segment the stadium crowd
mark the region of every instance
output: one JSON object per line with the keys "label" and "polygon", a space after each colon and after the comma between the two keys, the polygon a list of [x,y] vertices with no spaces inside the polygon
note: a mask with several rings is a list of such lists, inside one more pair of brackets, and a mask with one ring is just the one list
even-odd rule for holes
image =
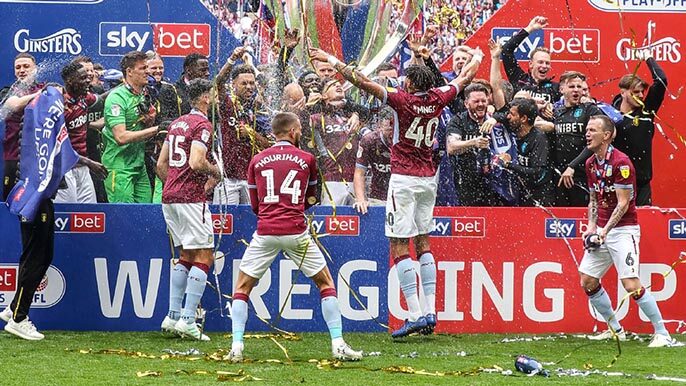
{"label": "stadium crowd", "polygon": [[[653,75],[652,84],[632,75],[624,76],[618,84],[618,95],[610,104],[593,100],[584,73],[556,70],[560,83],[552,81],[550,54],[544,47],[533,50],[527,71],[520,67],[513,54],[526,35],[541,25],[528,26],[504,44],[491,44],[491,79],[474,79],[444,111],[436,128],[435,159],[440,166],[437,204],[473,206],[585,206],[588,199],[582,162],[586,159],[584,132],[590,116],[601,113],[609,115],[619,127],[615,145],[630,155],[638,170],[637,204],[650,205],[652,168],[651,138],[654,131],[651,111],[657,111],[664,98],[666,76],[647,51],[644,58]],[[268,121],[280,110],[298,113],[303,123],[302,147],[316,156],[324,175],[321,192],[321,204],[355,205],[365,212],[367,205],[384,203],[390,170],[389,142],[393,140],[394,114],[375,98],[347,91],[330,63],[314,61],[305,67],[292,64],[290,59],[300,40],[294,32],[285,36],[278,63],[258,64],[248,45],[238,47],[215,79],[220,96],[212,121],[218,129],[215,144],[215,159],[223,165],[223,178],[207,201],[230,204],[248,203],[245,171],[250,158],[273,141]],[[180,76],[165,74],[164,59],[153,53],[131,52],[121,60],[121,72],[105,70],[86,56],[75,57],[72,62],[83,65],[85,76],[68,64],[62,71],[67,108],[67,124],[73,146],[87,160],[67,175],[65,188],[58,191],[57,202],[161,202],[162,183],[155,175],[155,165],[170,122],[191,110],[186,87],[193,79],[210,77],[209,59],[196,53],[186,56]],[[23,107],[45,84],[33,76],[37,64],[29,54],[18,54],[15,60],[16,83],[4,90],[5,107],[12,112],[6,117],[4,192],[6,197],[18,177],[19,131]],[[410,43],[414,53],[412,61],[433,68],[435,87],[454,79],[472,56],[473,49],[463,45],[452,47],[453,71],[439,73],[434,57],[445,33],[444,27],[429,26],[420,40]],[[385,63],[375,70],[375,77],[393,86],[403,86],[398,67]],[[638,123],[645,130],[629,130]],[[508,77],[501,80],[501,68]]]}

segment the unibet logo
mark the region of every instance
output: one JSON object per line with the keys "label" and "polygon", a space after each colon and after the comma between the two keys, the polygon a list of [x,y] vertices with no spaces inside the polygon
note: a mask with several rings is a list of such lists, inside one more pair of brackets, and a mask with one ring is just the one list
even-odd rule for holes
{"label": "unibet logo", "polygon": [[312,222],[312,226],[317,234],[326,233],[330,235],[341,236],[358,236],[360,233],[360,223],[359,216],[335,215],[337,216],[315,216]]}
{"label": "unibet logo", "polygon": [[[529,61],[531,53],[536,47],[546,47],[550,49],[552,62],[599,62],[600,58],[600,31],[596,29],[584,29],[580,28],[572,29],[563,29],[548,28],[535,31],[528,35],[515,51],[515,56],[518,61]],[[491,34],[492,39],[497,41],[502,44],[506,42],[521,29],[517,28],[507,27],[497,27],[492,29]]]}
{"label": "unibet logo", "polygon": [[101,22],[100,27],[100,55],[107,56],[121,56],[132,50],[144,51],[154,50],[162,56],[184,57],[192,53],[199,53],[206,56],[210,56],[210,39],[211,30],[209,24],[162,23],[120,22]]}
{"label": "unibet logo", "polygon": [[433,230],[430,234],[430,236],[437,237],[448,237],[471,238],[484,238],[486,234],[485,229],[486,225],[485,218],[479,217],[435,217],[433,220]]}
{"label": "unibet logo", "polygon": [[218,214],[212,214],[212,223],[215,236],[220,234],[225,235],[229,235],[233,233],[233,218],[232,214],[224,214],[226,215]]}
{"label": "unibet logo", "polygon": [[101,212],[55,212],[55,228],[56,233],[104,233],[106,228],[106,220],[105,213]]}

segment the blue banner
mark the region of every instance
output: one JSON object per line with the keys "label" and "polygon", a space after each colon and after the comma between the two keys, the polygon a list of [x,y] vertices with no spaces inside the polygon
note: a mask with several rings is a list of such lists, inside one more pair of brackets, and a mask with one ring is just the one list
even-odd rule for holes
{"label": "blue banner", "polygon": [[[12,69],[15,55],[21,52],[32,54],[39,64],[38,80],[62,82],[59,73],[60,69],[77,55],[87,55],[107,69],[120,69],[121,55],[133,50],[155,50],[162,55],[165,63],[165,76],[175,81],[180,77],[184,55],[196,52],[209,56],[211,65],[215,64],[218,48],[220,64],[224,63],[238,42],[228,28],[227,21],[219,22],[217,16],[218,12],[208,1],[194,0],[185,1],[171,0],[148,1],[144,0],[63,0],[57,1],[35,0],[0,0],[0,15],[13,15],[4,19],[0,27],[0,47],[4,47],[0,59],[0,68]],[[1,71],[0,76],[0,86],[12,84],[15,80],[12,71]],[[62,14],[69,17],[55,17]]]}
{"label": "blue banner", "polygon": [[56,89],[50,86],[45,89],[26,106],[24,113],[21,144],[20,167],[20,180],[9,193],[7,200],[10,210],[13,214],[20,215],[30,221],[34,218],[40,204],[54,195],[64,175],[77,163],[79,158],[70,143],[64,119],[64,100],[62,94]]}
{"label": "blue banner", "polygon": [[[170,243],[160,205],[56,205],[55,218],[56,235],[54,260],[35,297],[30,316],[41,329],[129,331],[157,330],[168,310],[171,257]],[[385,331],[372,317],[383,323],[388,322],[388,301],[389,245],[383,234],[384,208],[370,208],[371,214],[360,216],[351,208],[338,208],[334,217],[330,208],[322,207],[313,211],[312,227],[319,235],[319,239],[333,259],[328,263],[337,287],[345,331]],[[321,315],[319,293],[312,281],[297,271],[295,264],[279,255],[251,295],[248,331],[266,331],[271,329],[256,317],[255,313],[280,328],[292,331],[328,331]],[[212,208],[216,238],[225,257],[215,262],[221,294],[231,295],[242,255],[255,229],[256,219],[248,206],[231,207],[226,215],[220,215],[217,208]],[[0,209],[0,247],[0,309],[9,304],[16,289],[17,265],[21,249],[18,221],[4,207]],[[207,312],[206,329],[213,331],[230,331],[231,321],[225,308],[227,299],[219,300],[218,295],[209,285],[215,286],[215,280],[211,270],[202,303]],[[355,300],[352,291],[357,294],[364,307]]]}

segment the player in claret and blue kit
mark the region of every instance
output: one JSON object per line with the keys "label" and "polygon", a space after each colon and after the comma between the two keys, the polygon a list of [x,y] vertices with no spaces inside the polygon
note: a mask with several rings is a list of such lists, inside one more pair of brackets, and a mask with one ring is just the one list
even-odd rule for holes
{"label": "player in claret and blue kit", "polygon": [[[175,247],[181,247],[180,257],[171,274],[169,311],[161,326],[162,330],[205,341],[211,340],[200,331],[195,322],[196,310],[204,291],[209,270],[213,263],[214,236],[210,211],[206,204],[206,194],[213,189],[220,177],[220,172],[217,166],[208,161],[208,150],[211,146],[212,134],[212,126],[206,116],[211,102],[211,93],[212,83],[204,79],[196,79],[190,82],[188,90],[193,108],[190,113],[182,116],[171,123],[158,160],[157,167],[158,176],[165,183],[162,195],[162,208],[164,217]],[[184,310],[180,309],[185,295]]]}
{"label": "player in claret and blue kit", "polygon": [[586,162],[586,171],[590,196],[588,211],[589,224],[583,235],[587,249],[579,267],[582,285],[592,305],[603,317],[611,329],[589,338],[595,340],[615,338],[625,340],[626,334],[615,315],[608,295],[599,282],[609,268],[614,263],[623,287],[632,297],[653,325],[655,332],[648,347],[667,347],[679,345],[668,333],[655,299],[642,285],[639,278],[639,250],[640,232],[635,205],[636,193],[636,173],[633,165],[628,156],[610,145],[614,135],[615,127],[610,119],[603,115],[595,115],[590,118],[586,128],[587,148],[595,153]]}
{"label": "player in claret and blue kit", "polygon": [[341,313],[332,277],[322,253],[308,232],[304,210],[317,203],[316,190],[318,171],[316,161],[313,155],[298,148],[301,135],[301,125],[297,115],[290,113],[277,113],[272,121],[272,129],[277,142],[271,147],[261,152],[252,159],[248,168],[248,185],[252,209],[258,217],[257,229],[240,263],[238,279],[233,293],[232,312],[232,348],[228,358],[233,362],[241,362],[243,358],[244,343],[243,338],[248,315],[248,301],[250,292],[280,252],[293,261],[305,275],[313,280],[320,292],[322,313],[331,335],[333,358],[340,360],[360,360],[363,352],[354,350],[343,340]]}
{"label": "player in claret and blue kit", "polygon": [[[312,60],[327,61],[351,83],[382,101],[395,111],[394,129],[391,153],[391,175],[387,194],[385,234],[389,239],[400,285],[409,309],[409,317],[400,328],[392,333],[392,337],[397,338],[420,332],[430,334],[436,326],[435,295],[436,283],[436,269],[434,257],[430,249],[429,237],[433,224],[433,210],[437,193],[436,171],[438,166],[433,159],[433,147],[440,116],[445,106],[454,100],[463,87],[473,78],[483,57],[480,51],[475,51],[471,62],[464,66],[460,75],[444,87],[432,88],[435,76],[428,67],[415,65],[407,68],[404,89],[387,88],[371,80],[322,50],[312,48],[309,53]],[[411,238],[413,241],[420,267],[420,278],[426,301],[422,308],[417,291],[417,272],[410,256],[409,243]]]}

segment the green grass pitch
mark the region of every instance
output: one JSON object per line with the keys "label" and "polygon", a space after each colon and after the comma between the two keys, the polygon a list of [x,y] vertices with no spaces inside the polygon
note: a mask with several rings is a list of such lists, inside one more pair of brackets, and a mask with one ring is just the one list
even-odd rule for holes
{"label": "green grass pitch", "polygon": [[[247,363],[233,364],[218,360],[223,350],[230,349],[231,341],[229,335],[213,333],[211,342],[184,340],[153,332],[138,333],[46,331],[45,341],[29,342],[14,337],[4,332],[0,333],[0,385],[118,385],[141,384],[161,385],[220,384],[238,381],[249,381],[269,385],[309,384],[314,385],[491,385],[520,385],[543,384],[573,385],[678,384],[673,381],[649,381],[645,378],[651,374],[665,377],[686,378],[686,347],[648,349],[646,341],[631,340],[621,344],[621,354],[612,368],[607,367],[619,351],[615,342],[594,342],[573,336],[524,341],[502,343],[503,338],[532,338],[524,335],[454,335],[414,336],[394,342],[387,333],[349,333],[344,336],[354,348],[377,354],[356,362],[336,364],[321,361],[330,359],[330,342],[327,334],[319,333],[298,334],[299,340],[275,339],[284,349],[268,338],[245,338]],[[525,353],[544,363],[561,362],[547,365],[547,369],[563,368],[629,374],[608,376],[594,374],[584,377],[557,376],[553,370],[552,378],[530,377],[514,371],[514,356]],[[186,351],[193,348],[207,355],[166,357],[164,350]],[[480,368],[493,369],[513,370],[513,375],[506,376],[497,371],[487,372],[475,370]],[[156,372],[156,376],[138,377],[138,372]],[[115,349],[126,350],[124,354],[101,352]],[[427,372],[411,374],[410,368]],[[217,353],[215,360],[207,357]],[[685,340],[681,334],[677,339]]]}

